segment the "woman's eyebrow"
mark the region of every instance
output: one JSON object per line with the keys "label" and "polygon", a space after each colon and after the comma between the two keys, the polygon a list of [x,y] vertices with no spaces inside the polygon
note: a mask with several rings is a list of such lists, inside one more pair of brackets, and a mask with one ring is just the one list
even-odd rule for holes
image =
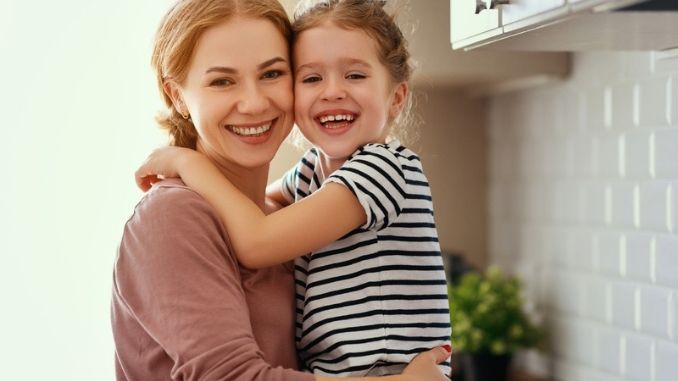
{"label": "woman's eyebrow", "polygon": [[268,60],[262,63],[257,66],[258,69],[261,70],[274,64],[280,62],[286,63],[287,62],[284,58],[280,57],[275,57],[273,58]]}
{"label": "woman's eyebrow", "polygon": [[[208,68],[205,72],[205,75],[214,72],[218,72],[228,74],[236,74],[237,70],[233,68],[221,66],[216,66]],[[265,61],[257,66],[258,71],[263,69],[279,62],[288,62],[284,58],[280,57],[275,57]]]}

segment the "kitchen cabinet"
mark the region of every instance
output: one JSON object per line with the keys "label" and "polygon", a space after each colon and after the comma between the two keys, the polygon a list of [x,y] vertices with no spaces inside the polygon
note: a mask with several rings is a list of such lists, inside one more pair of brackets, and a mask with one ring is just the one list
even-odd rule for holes
{"label": "kitchen cabinet", "polygon": [[[452,48],[466,50],[475,48],[532,51],[636,50],[662,50],[678,47],[678,1],[658,0],[450,0],[451,22],[450,28]],[[474,23],[485,12],[498,21],[498,26],[491,29],[491,33],[477,31],[484,29]]]}
{"label": "kitchen cabinet", "polygon": [[499,13],[498,9],[485,9],[488,7],[482,2],[471,1],[465,0],[451,0],[450,9],[450,31],[452,40],[467,40],[472,41],[486,39],[501,34],[502,30],[500,27]]}
{"label": "kitchen cabinet", "polygon": [[563,15],[566,10],[566,0],[515,0],[510,3],[500,8],[502,19],[502,23],[506,25],[504,32],[510,31],[506,28],[513,30],[519,28],[523,24],[529,25],[549,20]]}

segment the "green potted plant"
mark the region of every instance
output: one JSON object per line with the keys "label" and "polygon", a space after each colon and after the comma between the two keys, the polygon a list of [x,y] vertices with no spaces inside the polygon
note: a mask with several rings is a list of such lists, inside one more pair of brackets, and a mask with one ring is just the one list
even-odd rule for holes
{"label": "green potted plant", "polygon": [[464,274],[456,285],[449,284],[450,314],[452,325],[452,341],[455,352],[459,353],[459,357],[466,381],[506,381],[512,354],[520,348],[536,347],[541,341],[542,335],[539,328],[534,325],[523,311],[523,303],[521,295],[521,285],[517,277],[505,276],[499,268],[493,266],[483,274],[472,272]]}

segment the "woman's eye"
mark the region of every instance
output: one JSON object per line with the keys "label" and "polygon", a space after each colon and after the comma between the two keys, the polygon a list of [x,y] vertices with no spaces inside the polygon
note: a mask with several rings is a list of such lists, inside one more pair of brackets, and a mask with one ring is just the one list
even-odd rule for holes
{"label": "woman's eye", "polygon": [[210,82],[210,86],[217,87],[223,87],[232,85],[234,83],[230,80],[225,78],[219,78],[221,79],[216,79]]}
{"label": "woman's eye", "polygon": [[362,74],[358,73],[351,73],[346,76],[347,79],[362,79],[366,78],[366,76]]}
{"label": "woman's eye", "polygon": [[321,77],[317,76],[309,76],[304,78],[303,78],[302,82],[305,83],[312,83],[317,82],[321,80]]}
{"label": "woman's eye", "polygon": [[280,70],[270,70],[272,71],[268,71],[263,74],[262,78],[267,79],[275,79],[283,75],[283,72]]}

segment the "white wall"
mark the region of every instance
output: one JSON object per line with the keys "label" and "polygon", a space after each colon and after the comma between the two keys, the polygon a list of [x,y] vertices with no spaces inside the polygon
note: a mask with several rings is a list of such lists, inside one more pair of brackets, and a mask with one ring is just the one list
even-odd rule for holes
{"label": "white wall", "polygon": [[492,260],[522,275],[527,283],[527,293],[535,310],[541,312],[550,327],[555,351],[553,364],[558,380],[611,380],[676,381],[678,376],[678,58],[662,61],[653,53],[588,53],[575,55],[574,76],[566,82],[534,90],[494,97],[490,107],[490,187],[489,191],[490,253]]}
{"label": "white wall", "polygon": [[152,116],[160,103],[149,62],[152,35],[169,2],[165,0],[123,1],[83,0],[45,1],[0,0],[0,114],[2,118],[0,160],[0,254],[2,261],[0,268],[0,358],[3,365],[3,378],[14,380],[113,380],[113,347],[109,321],[109,306],[113,261],[124,223],[141,194],[134,185],[132,172],[150,150],[166,140],[155,126]]}

